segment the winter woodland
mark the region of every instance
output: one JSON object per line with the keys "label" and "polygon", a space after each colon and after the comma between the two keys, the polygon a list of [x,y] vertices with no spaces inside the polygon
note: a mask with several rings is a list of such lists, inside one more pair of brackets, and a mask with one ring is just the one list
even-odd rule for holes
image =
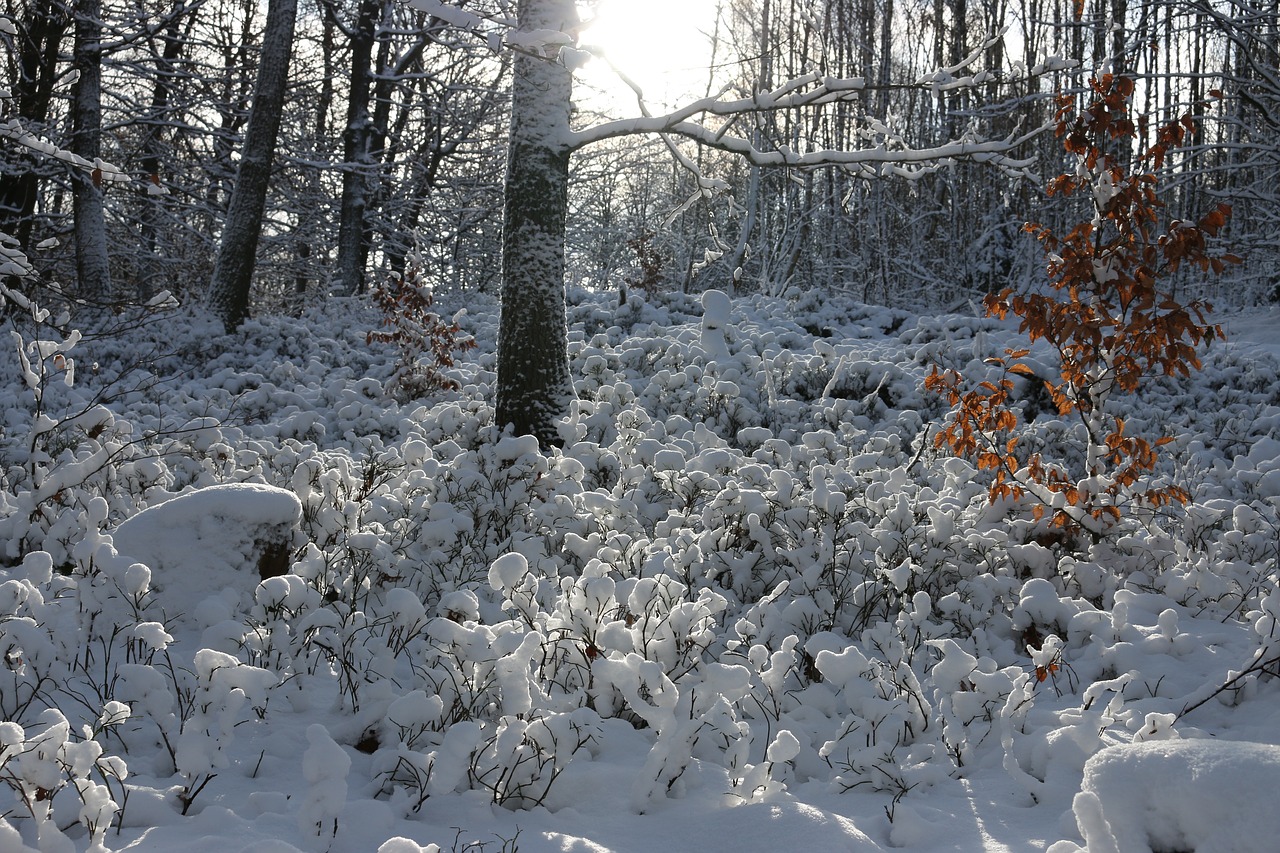
{"label": "winter woodland", "polygon": [[[695,93],[672,103],[645,91],[588,36],[602,0],[174,0],[9,0],[0,12],[0,287],[8,344],[0,349],[0,843],[3,853],[726,851],[1264,851],[1280,836],[1280,353],[1280,6],[1229,1],[729,0],[714,3]],[[584,69],[620,80],[625,101],[591,92]]]}

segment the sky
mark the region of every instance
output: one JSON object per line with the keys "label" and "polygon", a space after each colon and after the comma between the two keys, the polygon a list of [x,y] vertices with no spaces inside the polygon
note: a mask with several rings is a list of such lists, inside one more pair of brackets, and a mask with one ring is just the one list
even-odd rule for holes
{"label": "sky", "polygon": [[[713,30],[716,0],[601,0],[596,7],[594,20],[582,31],[581,44],[602,46],[617,66],[643,88],[647,98],[655,104],[681,102],[689,96],[701,96],[705,92],[710,54],[709,33]],[[600,87],[608,92],[597,101],[593,98],[590,103],[600,109],[606,105],[630,114],[635,112],[635,98],[603,61],[593,60],[581,73],[580,98],[590,87]],[[592,14],[586,11],[584,21]]]}

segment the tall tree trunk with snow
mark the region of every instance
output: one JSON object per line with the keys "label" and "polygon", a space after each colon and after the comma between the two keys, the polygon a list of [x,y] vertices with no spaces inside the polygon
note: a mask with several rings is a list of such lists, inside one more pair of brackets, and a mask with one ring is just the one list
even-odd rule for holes
{"label": "tall tree trunk with snow", "polygon": [[[756,231],[761,210],[765,207],[761,192],[761,167],[752,163],[744,207],[746,211],[741,224],[738,239],[729,257],[728,268],[731,276],[723,286],[730,294],[734,293],[742,275],[742,269]],[[758,77],[754,82],[753,91],[760,92],[767,91],[772,88],[773,64],[773,50],[771,26],[771,0],[764,0],[760,13],[760,44]],[[753,145],[762,146],[764,137],[761,128],[758,124],[753,132]],[[761,285],[763,284],[769,266],[765,263],[762,267]]]}
{"label": "tall tree trunk with snow", "polygon": [[[522,49],[515,58],[512,88],[512,113],[506,177],[502,264],[502,305],[499,334],[496,415],[499,426],[512,426],[516,434],[534,434],[543,446],[559,444],[555,420],[566,414],[574,392],[569,373],[565,308],[565,238],[570,150],[568,144],[572,83],[570,70],[559,61],[556,47]],[[573,33],[578,23],[574,0],[521,0],[518,16],[518,34],[540,30]]]}
{"label": "tall tree trunk with snow", "polygon": [[210,307],[229,333],[239,327],[247,317],[252,277],[272,164],[283,110],[297,9],[297,0],[270,0],[253,104],[235,184],[232,192],[210,291]]}
{"label": "tall tree trunk with snow", "polygon": [[375,132],[370,112],[372,50],[375,40],[377,27],[385,7],[381,0],[362,0],[351,42],[351,68],[347,123],[344,136],[344,170],[337,252],[336,291],[354,295],[364,290],[366,252],[364,245],[366,234],[366,213],[371,182],[372,149]]}
{"label": "tall tree trunk with snow", "polygon": [[[72,98],[72,116],[73,134],[68,148],[72,153],[94,164],[101,156],[101,24],[102,0],[82,0],[75,5],[75,40],[73,52],[73,65],[78,75]],[[111,288],[101,171],[95,168],[91,173],[76,169],[72,175],[74,234],[78,294],[92,300],[111,298]]]}

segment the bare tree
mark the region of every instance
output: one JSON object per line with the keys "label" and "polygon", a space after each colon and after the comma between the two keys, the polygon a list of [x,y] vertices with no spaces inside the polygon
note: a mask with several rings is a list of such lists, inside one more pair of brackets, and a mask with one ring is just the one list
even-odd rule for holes
{"label": "bare tree", "polygon": [[[73,90],[72,126],[73,130],[69,150],[89,163],[98,163],[101,158],[102,106],[102,66],[101,62],[102,0],[80,0],[75,6],[75,37],[73,64],[77,77]],[[76,170],[72,174],[77,282],[77,291],[81,296],[98,301],[111,299],[112,293],[103,194],[103,174],[101,168],[96,167],[88,173]]]}
{"label": "bare tree", "polygon": [[284,103],[297,9],[297,0],[271,0],[268,10],[253,106],[223,232],[210,291],[210,307],[228,332],[238,328],[248,316],[252,278],[268,188]]}
{"label": "bare tree", "polygon": [[136,287],[136,295],[140,302],[148,300],[160,290],[161,260],[158,253],[162,223],[161,195],[163,163],[165,159],[164,136],[171,127],[169,111],[177,63],[189,38],[196,19],[195,11],[203,0],[199,0],[192,6],[185,6],[182,0],[176,0],[174,10],[160,33],[160,46],[154,53],[154,81],[149,105],[143,121],[144,126],[140,162],[146,189],[140,216],[141,242]]}
{"label": "bare tree", "polygon": [[[344,136],[343,186],[337,249],[336,290],[348,294],[360,293],[364,288],[366,254],[366,215],[372,183],[370,172],[375,162],[374,149],[378,134],[371,108],[373,81],[373,50],[378,28],[386,9],[385,0],[360,0],[355,23],[344,32],[350,40],[351,60],[347,121]],[[325,7],[334,22],[340,22],[333,3],[326,0]]]}
{"label": "bare tree", "polygon": [[[807,150],[798,145],[761,149],[750,136],[737,133],[733,119],[795,113],[863,95],[869,84],[863,78],[829,78],[815,72],[797,76],[741,98],[706,97],[668,113],[607,122],[576,131],[570,128],[573,67],[586,58],[576,46],[577,14],[574,0],[519,0],[517,21],[502,21],[504,42],[516,53],[503,234],[503,304],[498,343],[497,422],[521,434],[533,434],[544,446],[560,443],[556,421],[566,414],[574,393],[568,367],[564,279],[564,255],[570,158],[574,151],[603,140],[639,134],[656,134],[667,140],[670,152],[684,167],[696,170],[696,163],[676,144],[677,137],[740,157],[756,167],[805,170],[835,168],[875,176],[885,173],[920,174],[964,158],[1023,172],[1031,164],[1011,156],[1026,136],[992,140],[958,138],[924,149],[863,148]],[[483,32],[486,22],[457,6],[436,0],[417,0],[416,5],[467,28]],[[979,61],[989,45],[985,45],[937,73],[948,81]],[[723,182],[698,174],[698,194],[711,195],[727,188]]]}
{"label": "bare tree", "polygon": [[[59,46],[72,20],[65,7],[54,0],[31,0],[21,5],[21,15],[15,15],[15,47],[10,89],[15,114],[32,130],[41,131],[49,120],[58,71]],[[29,247],[34,222],[39,182],[34,163],[7,164],[0,172],[0,231],[16,237],[20,246]]]}

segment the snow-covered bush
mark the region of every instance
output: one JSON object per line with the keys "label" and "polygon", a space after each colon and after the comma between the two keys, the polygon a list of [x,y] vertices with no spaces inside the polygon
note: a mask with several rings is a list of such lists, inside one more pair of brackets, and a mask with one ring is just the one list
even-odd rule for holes
{"label": "snow-covered bush", "polygon": [[[52,708],[43,711],[37,723],[26,728],[14,722],[0,722],[0,779],[12,797],[3,814],[22,813],[34,822],[34,833],[41,851],[75,849],[62,828],[68,815],[89,833],[89,850],[105,850],[103,840],[121,808],[115,797],[124,798],[127,767],[122,759],[106,754],[99,739],[128,718],[130,709],[118,702],[108,702],[93,725],[85,725],[77,735],[62,712]],[[6,817],[0,817],[0,834],[10,827]]]}
{"label": "snow-covered bush", "polygon": [[[697,297],[674,294],[631,306],[625,333],[605,296],[570,309],[594,328],[572,342],[581,398],[565,423],[566,447],[543,454],[531,440],[500,435],[484,398],[493,380],[491,359],[463,366],[469,383],[437,402],[398,404],[381,393],[393,367],[372,357],[343,313],[250,322],[243,340],[205,348],[202,379],[170,378],[94,413],[95,430],[69,431],[64,463],[106,452],[112,462],[37,513],[26,481],[0,495],[0,527],[21,541],[0,567],[0,712],[31,740],[56,708],[76,732],[116,701],[131,712],[94,738],[129,762],[130,778],[109,783],[123,823],[214,812],[242,778],[265,787],[253,807],[307,843],[342,845],[357,832],[343,802],[372,796],[386,814],[431,820],[460,801],[556,811],[579,805],[618,731],[640,744],[622,798],[633,812],[665,813],[712,787],[745,806],[786,803],[783,791],[864,794],[894,819],[894,838],[910,838],[914,797],[996,772],[1029,803],[1070,803],[1090,755],[1114,743],[1183,735],[1272,690],[1277,664],[1280,420],[1268,382],[1249,378],[1244,363],[1274,379],[1276,363],[1215,351],[1190,386],[1158,381],[1132,423],[1168,421],[1182,456],[1162,456],[1160,475],[1198,488],[1201,502],[1146,517],[1097,542],[1056,535],[1015,500],[992,502],[973,462],[938,453],[931,439],[943,406],[920,389],[931,358],[966,370],[1013,341],[993,320],[921,318],[839,301],[734,300],[714,306],[711,331]],[[210,530],[158,556],[154,519],[169,501],[263,491],[300,510],[300,535],[283,556],[287,574],[241,585],[209,561],[237,559],[247,530],[286,518],[210,519]],[[1062,452],[1075,436],[1057,420],[1027,424],[1027,443]],[[171,317],[164,332],[179,351],[196,350],[203,326]],[[119,362],[121,342],[80,341],[79,364]],[[75,405],[104,379],[81,369],[77,385],[50,392]],[[163,564],[207,574],[208,583],[165,584]],[[486,314],[467,316],[482,353],[493,341]],[[8,817],[23,845],[38,843],[26,811]],[[81,848],[87,843],[69,811],[55,824]],[[109,531],[145,530],[126,557]],[[54,814],[79,803],[68,776]],[[1219,410],[1183,404],[1204,394]]]}
{"label": "snow-covered bush", "polygon": [[265,713],[268,691],[277,684],[277,677],[271,672],[244,664],[230,655],[206,648],[195,654],[195,688],[190,700],[190,714],[183,721],[174,752],[174,765],[186,783],[179,795],[183,814],[187,813],[194,800],[223,767],[229,766],[228,748],[235,734],[234,728],[241,720],[241,710],[247,704],[259,715]]}

